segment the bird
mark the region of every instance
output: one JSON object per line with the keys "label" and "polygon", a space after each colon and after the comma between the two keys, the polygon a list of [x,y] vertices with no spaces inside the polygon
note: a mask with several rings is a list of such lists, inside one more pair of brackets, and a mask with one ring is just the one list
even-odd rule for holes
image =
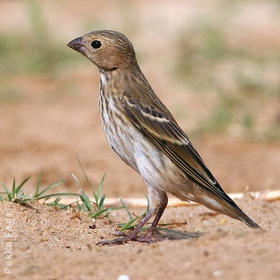
{"label": "bird", "polygon": [[[122,237],[102,241],[96,244],[107,245],[121,244],[131,241],[145,242],[149,243],[158,241],[155,232],[159,221],[168,204],[168,198],[167,194],[171,194],[184,201],[193,201],[201,204],[213,210],[238,220],[255,229],[260,228],[253,220],[249,218],[225,192],[210,171],[184,131],[180,127],[171,113],[155,93],[139,66],[133,45],[125,35],[117,31],[107,30],[101,30],[88,33],[69,42],[67,46],[88,58],[99,70],[100,74],[99,97],[99,106],[101,119],[105,134],[110,146],[119,158],[141,175],[147,185],[149,208],[144,217],[134,230]],[[144,226],[154,215],[153,220],[150,227],[144,235],[140,233]]]}

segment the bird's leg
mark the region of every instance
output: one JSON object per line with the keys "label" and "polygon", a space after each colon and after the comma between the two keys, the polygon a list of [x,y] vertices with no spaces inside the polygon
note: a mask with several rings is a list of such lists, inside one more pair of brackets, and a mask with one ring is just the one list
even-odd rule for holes
{"label": "bird's leg", "polygon": [[[124,237],[118,238],[111,240],[101,241],[96,244],[99,245],[110,245],[121,244],[130,241],[135,241],[147,243],[155,242],[159,240],[153,237],[156,227],[167,205],[168,201],[167,196],[165,192],[149,188],[149,202],[150,208],[145,216],[135,229],[128,235]],[[156,215],[151,226],[146,235],[142,236],[138,235],[144,226],[148,221],[155,213]]]}
{"label": "bird's leg", "polygon": [[153,221],[151,226],[146,235],[147,238],[151,238],[153,235],[155,231],[159,221],[166,207],[166,206],[159,208],[154,220]]}
{"label": "bird's leg", "polygon": [[[168,201],[167,195],[163,192],[160,192],[160,196],[159,205],[156,215],[149,230],[147,231],[146,235],[142,236],[137,236],[136,241],[149,243],[154,242],[156,242],[163,239],[158,237],[156,239],[154,236],[155,231],[159,221],[166,208]],[[149,196],[150,200],[153,200],[150,198]]]}
{"label": "bird's leg", "polygon": [[[128,235],[124,237],[118,238],[116,238],[112,240],[107,240],[98,242],[96,245],[110,245],[121,244],[130,241],[138,241],[137,239],[138,235],[144,226],[150,218],[154,215],[156,211],[155,209],[152,209],[148,211],[146,215],[134,230],[133,232],[132,232]],[[144,242],[143,240],[142,242]]]}

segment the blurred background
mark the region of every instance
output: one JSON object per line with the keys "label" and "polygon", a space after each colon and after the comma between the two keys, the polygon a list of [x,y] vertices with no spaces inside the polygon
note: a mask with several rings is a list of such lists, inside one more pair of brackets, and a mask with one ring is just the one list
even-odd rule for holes
{"label": "blurred background", "polygon": [[[104,187],[107,196],[144,196],[146,189],[140,176],[131,170],[114,155],[107,144],[100,122],[98,107],[98,89],[99,77],[98,70],[85,58],[65,46],[69,41],[93,30],[104,29],[117,30],[127,35],[134,44],[140,66],[156,92],[174,115],[226,191],[263,190],[279,188],[280,170],[280,0],[251,1],[209,0],[183,1],[177,0],[171,1],[123,0],[119,1],[67,0],[54,1],[0,0],[0,180],[10,183],[15,176],[18,181],[32,174],[34,183],[43,166],[43,182],[47,184],[66,178],[63,188],[74,191],[79,190],[70,174],[81,175],[76,156],[78,154],[91,180],[97,185],[105,171],[107,174]],[[34,184],[29,183],[29,191],[35,188]]]}

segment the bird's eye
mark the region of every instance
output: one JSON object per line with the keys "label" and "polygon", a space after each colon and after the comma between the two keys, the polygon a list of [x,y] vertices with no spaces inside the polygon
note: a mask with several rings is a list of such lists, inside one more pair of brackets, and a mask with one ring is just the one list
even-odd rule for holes
{"label": "bird's eye", "polygon": [[91,44],[91,46],[95,49],[97,49],[101,47],[102,43],[98,40],[94,40]]}

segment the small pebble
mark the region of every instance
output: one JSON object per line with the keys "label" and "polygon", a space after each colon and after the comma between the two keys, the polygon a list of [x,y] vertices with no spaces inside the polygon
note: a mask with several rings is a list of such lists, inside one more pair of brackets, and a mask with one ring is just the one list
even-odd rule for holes
{"label": "small pebble", "polygon": [[215,277],[219,277],[223,274],[221,270],[217,270],[213,272],[213,276]]}
{"label": "small pebble", "polygon": [[130,277],[127,275],[120,275],[118,278],[118,280],[130,280]]}

